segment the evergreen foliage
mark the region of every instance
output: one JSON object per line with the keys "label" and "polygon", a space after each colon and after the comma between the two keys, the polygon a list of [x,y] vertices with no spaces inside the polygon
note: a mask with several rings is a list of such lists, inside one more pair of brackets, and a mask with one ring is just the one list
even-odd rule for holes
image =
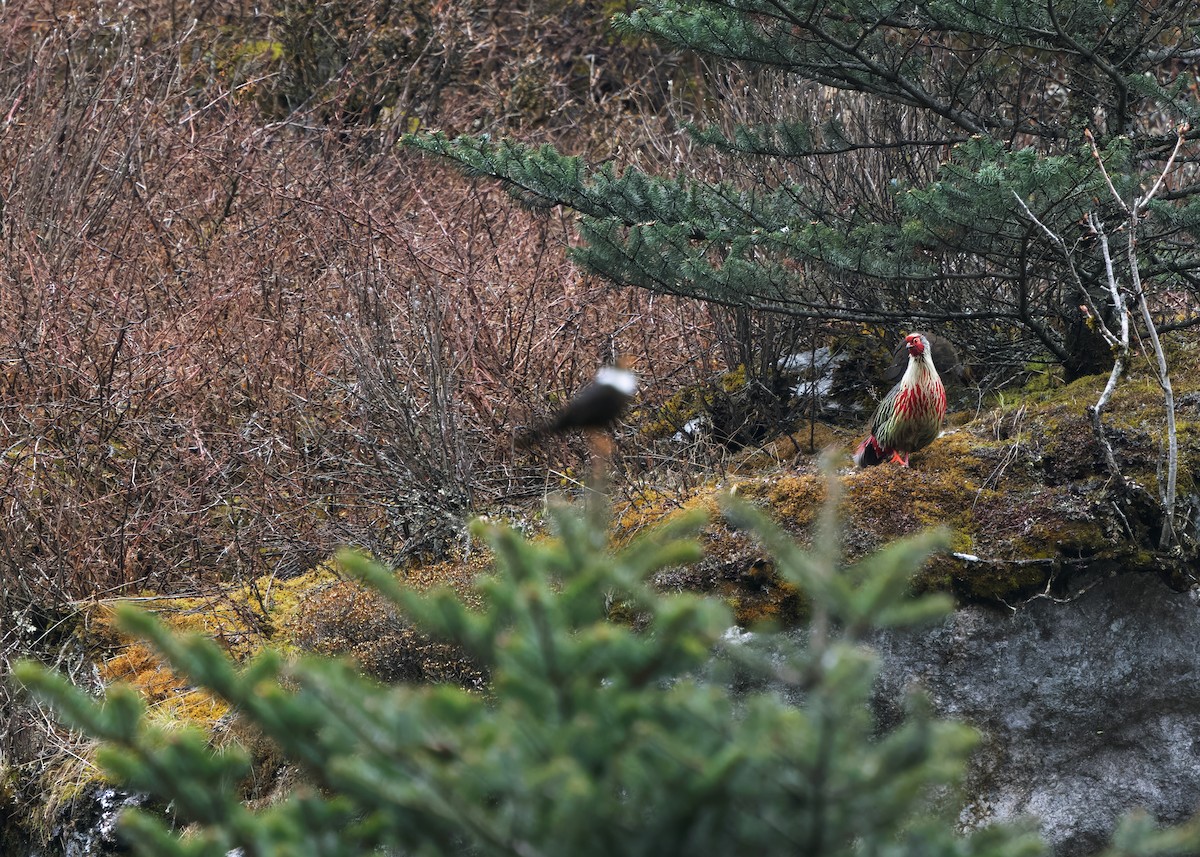
{"label": "evergreen foliage", "polygon": [[[850,0],[650,0],[614,19],[616,28],[730,62],[751,95],[760,88],[759,123],[732,121],[716,112],[711,125],[689,128],[696,143],[737,160],[720,171],[742,179],[711,180],[697,161],[666,179],[630,167],[620,174],[609,164],[593,167],[553,149],[478,137],[410,136],[408,145],[458,161],[469,173],[500,178],[521,198],[539,205],[564,205],[581,213],[578,261],[616,283],[807,318],[855,320],[909,325],[948,322],[975,333],[982,350],[1018,363],[1038,352],[1065,365],[1071,375],[1100,371],[1112,362],[1078,306],[1110,307],[1102,255],[1084,212],[1116,231],[1125,220],[1098,161],[1126,200],[1152,183],[1169,162],[1178,133],[1188,138],[1174,166],[1169,190],[1138,229],[1143,281],[1151,293],[1200,296],[1200,254],[1195,250],[1200,211],[1195,122],[1200,106],[1193,61],[1200,51],[1200,29],[1191,4],[1142,0],[1086,0],[1070,3],[921,0],[903,4]],[[1191,310],[1157,322],[1166,329],[1200,322]],[[1033,217],[1070,247],[1068,260]],[[1128,283],[1127,259],[1117,274]]]}
{"label": "evergreen foliage", "polygon": [[[116,687],[99,704],[36,664],[21,664],[18,678],[39,697],[54,703],[65,722],[105,741],[99,759],[114,781],[169,801],[179,818],[195,826],[181,837],[162,818],[143,810],[129,811],[123,827],[142,855],[224,855],[237,847],[243,855],[482,854],[761,854],[1014,855],[1040,852],[1036,838],[995,827],[959,837],[954,831],[955,790],[975,738],[965,726],[937,720],[919,695],[913,695],[904,723],[882,734],[868,704],[877,660],[860,642],[868,628],[930,620],[946,613],[946,597],[907,595],[909,577],[938,540],[928,535],[899,542],[856,566],[842,568],[830,534],[815,551],[804,551],[749,507],[730,502],[729,515],[761,536],[785,577],[806,590],[814,606],[814,623],[801,644],[773,632],[733,636],[726,606],[692,594],[662,596],[646,583],[656,569],[695,560],[701,515],[686,515],[619,550],[606,549],[602,527],[564,506],[552,509],[557,539],[534,544],[503,528],[478,525],[497,555],[497,574],[480,582],[486,607],[474,613],[450,593],[419,595],[358,555],[345,555],[345,566],[394,600],[423,630],[456,642],[488,668],[492,681],[486,695],[449,686],[380,687],[340,661],[311,657],[288,664],[269,651],[239,669],[210,640],[175,637],[149,615],[130,609],[121,616],[126,629],[148,638],[186,679],[223,696],[305,774],[307,783],[277,804],[254,810],[239,802],[239,783],[248,773],[248,757],[238,748],[213,749],[201,734],[152,727],[133,691]],[[609,617],[614,605],[635,620],[624,624]]]}

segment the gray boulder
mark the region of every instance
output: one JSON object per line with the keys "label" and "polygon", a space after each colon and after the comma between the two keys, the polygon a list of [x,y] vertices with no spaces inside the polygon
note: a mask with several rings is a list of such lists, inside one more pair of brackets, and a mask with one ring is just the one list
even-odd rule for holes
{"label": "gray boulder", "polygon": [[974,762],[968,784],[969,803],[961,817],[965,826],[1024,817],[1033,819],[1057,856],[1091,855],[1104,848],[1121,816],[1140,807],[1165,824],[1182,822],[1200,809],[1200,610],[1195,593],[1174,592],[1153,575],[1129,574],[1100,580],[1071,600],[1033,599],[1010,611],[974,606],[959,610],[939,628],[878,634],[871,642],[883,659],[877,702],[885,723],[898,715],[906,689],[915,683],[924,688],[940,715],[970,723],[983,733],[983,744]]}

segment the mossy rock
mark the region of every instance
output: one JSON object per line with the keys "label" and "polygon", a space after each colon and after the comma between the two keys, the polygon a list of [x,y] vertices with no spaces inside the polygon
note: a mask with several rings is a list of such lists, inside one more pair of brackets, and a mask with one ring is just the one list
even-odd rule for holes
{"label": "mossy rock", "polygon": [[949,591],[962,600],[973,602],[995,602],[1010,604],[1045,590],[1057,566],[1051,561],[965,561],[952,555],[944,554],[931,558],[914,581],[916,591]]}
{"label": "mossy rock", "polygon": [[[914,581],[915,589],[950,591],[962,600],[1013,603],[1037,594],[1067,592],[1078,571],[1101,574],[1155,572],[1176,587],[1195,583],[1187,565],[1195,560],[1195,545],[1168,552],[1156,548],[1163,514],[1155,495],[1163,448],[1163,399],[1156,382],[1142,378],[1123,379],[1101,421],[1129,487],[1109,474],[1088,410],[1104,386],[1106,377],[1086,377],[1067,385],[1049,386],[1007,399],[1001,407],[948,420],[953,427],[927,448],[912,455],[910,469],[888,464],[860,471],[845,465],[838,473],[842,494],[839,507],[846,556],[851,561],[899,538],[934,526],[949,531],[951,551],[930,560]],[[743,478],[739,490],[804,541],[808,539],[826,490],[812,456],[796,455],[788,467],[764,468]],[[1200,416],[1200,391],[1182,394],[1178,411],[1181,493],[1190,491],[1200,454],[1200,420],[1192,419],[1190,394]],[[848,466],[849,441],[840,460]]]}

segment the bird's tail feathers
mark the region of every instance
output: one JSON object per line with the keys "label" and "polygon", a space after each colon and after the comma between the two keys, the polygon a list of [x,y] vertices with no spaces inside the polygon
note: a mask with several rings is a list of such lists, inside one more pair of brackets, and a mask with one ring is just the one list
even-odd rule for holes
{"label": "bird's tail feathers", "polygon": [[862,468],[881,464],[885,459],[885,454],[873,435],[869,435],[858,447],[853,455],[853,460],[856,466]]}

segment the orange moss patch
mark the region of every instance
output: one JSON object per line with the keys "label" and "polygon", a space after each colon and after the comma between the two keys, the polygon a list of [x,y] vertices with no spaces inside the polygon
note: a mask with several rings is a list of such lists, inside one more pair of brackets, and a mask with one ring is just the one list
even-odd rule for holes
{"label": "orange moss patch", "polygon": [[123,682],[133,686],[146,703],[149,716],[160,723],[191,723],[210,728],[229,711],[229,706],[223,701],[207,692],[191,688],[187,682],[167,667],[150,647],[143,643],[132,643],[120,654],[98,665],[100,675],[106,683]]}
{"label": "orange moss patch", "polygon": [[807,473],[788,473],[768,482],[765,498],[775,518],[785,524],[807,527],[814,521],[827,496],[828,490],[827,480],[822,474],[811,472]]}
{"label": "orange moss patch", "polygon": [[[393,638],[382,644],[383,630],[397,627],[397,618],[380,597],[353,582],[344,581],[328,563],[286,580],[269,575],[206,597],[148,598],[137,602],[178,633],[197,633],[218,642],[234,660],[245,660],[268,644],[287,653],[307,649],[324,653],[351,654],[360,659],[368,671],[383,676],[388,659],[403,645]],[[174,673],[146,643],[124,637],[112,624],[113,602],[104,602],[89,618],[87,633],[92,648],[118,651],[114,656],[97,656],[97,670],[106,683],[123,682],[132,686],[146,702],[152,717],[162,722],[192,723],[209,729],[228,712],[228,706],[219,699],[189,687],[186,681]],[[473,579],[490,565],[486,551],[479,551],[470,560],[409,567],[401,572],[408,584],[422,590],[438,585],[451,585],[470,602]],[[341,622],[344,626],[340,637],[330,632],[328,636],[314,630],[314,621],[324,613],[329,629]],[[361,605],[358,611],[347,609],[347,598]],[[430,666],[424,673],[430,676],[436,671]]]}
{"label": "orange moss patch", "polygon": [[[94,638],[115,642],[119,649],[117,655],[97,660],[97,671],[106,683],[123,682],[134,688],[147,704],[149,716],[161,723],[192,723],[209,728],[228,712],[227,704],[208,693],[191,688],[186,680],[176,674],[147,643],[125,637],[112,625],[113,603],[105,603],[93,617],[92,628]],[[259,621],[254,621],[242,605],[225,598],[164,598],[143,600],[138,605],[153,613],[176,632],[201,634],[217,641],[233,656],[242,657],[258,649],[265,638]]]}

